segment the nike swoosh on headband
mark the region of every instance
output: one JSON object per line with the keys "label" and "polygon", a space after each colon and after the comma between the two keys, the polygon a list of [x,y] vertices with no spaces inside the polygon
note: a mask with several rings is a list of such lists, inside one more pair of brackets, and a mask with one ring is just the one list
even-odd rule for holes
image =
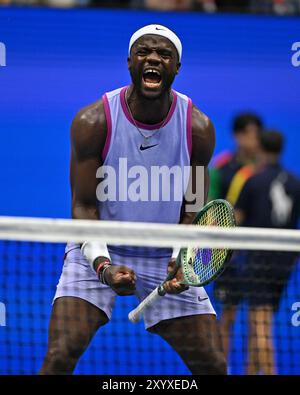
{"label": "nike swoosh on headband", "polygon": [[130,39],[128,51],[128,55],[130,56],[130,51],[132,46],[138,39],[144,35],[150,34],[156,34],[158,35],[166,38],[173,43],[178,53],[179,59],[179,61],[181,61],[182,53],[182,45],[180,40],[178,36],[172,31],[166,27],[162,25],[158,25],[153,24],[142,27],[138,30],[132,35]]}

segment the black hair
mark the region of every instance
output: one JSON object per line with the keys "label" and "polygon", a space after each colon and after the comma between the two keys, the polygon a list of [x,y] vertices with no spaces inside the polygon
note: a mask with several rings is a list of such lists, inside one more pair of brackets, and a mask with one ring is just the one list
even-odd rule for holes
{"label": "black hair", "polygon": [[260,132],[263,126],[263,122],[262,120],[257,114],[249,112],[244,112],[246,113],[241,113],[239,114],[234,118],[232,127],[234,134],[239,133],[243,133],[243,132],[248,125],[252,124],[256,125]]}
{"label": "black hair", "polygon": [[260,140],[261,146],[264,151],[268,153],[271,153],[279,155],[282,151],[284,146],[284,137],[282,133],[276,130],[265,130],[261,135]]}

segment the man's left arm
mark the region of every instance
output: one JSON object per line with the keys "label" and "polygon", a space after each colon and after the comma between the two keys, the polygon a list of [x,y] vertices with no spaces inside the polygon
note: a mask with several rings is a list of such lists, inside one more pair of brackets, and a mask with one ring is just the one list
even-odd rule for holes
{"label": "man's left arm", "polygon": [[[208,165],[212,157],[215,145],[215,131],[211,120],[194,106],[192,113],[192,142],[191,169],[189,187],[191,191],[187,194],[191,197],[194,196],[193,200],[188,199],[188,196],[183,202],[180,224],[191,224],[197,213],[202,207],[199,207],[199,204],[204,205],[207,200],[209,188],[209,180]],[[167,292],[173,294],[177,294],[189,289],[186,285],[179,283],[182,281],[183,277],[182,269],[180,267],[175,277],[166,283],[164,287]],[[173,258],[169,263],[168,268],[168,272],[172,271],[176,265],[175,258]]]}
{"label": "man's left arm", "polygon": [[[215,129],[210,119],[194,106],[192,114],[192,144],[191,167],[191,173],[189,186],[190,190],[183,203],[180,223],[185,224],[191,224],[197,213],[207,201],[209,189],[209,177],[208,166],[213,154],[215,146]],[[192,201],[187,200],[188,197],[193,197]]]}

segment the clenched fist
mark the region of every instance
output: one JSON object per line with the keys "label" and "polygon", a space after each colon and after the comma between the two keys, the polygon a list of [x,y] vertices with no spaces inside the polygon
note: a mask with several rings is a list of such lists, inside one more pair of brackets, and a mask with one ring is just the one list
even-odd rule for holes
{"label": "clenched fist", "polygon": [[[181,267],[177,267],[177,270],[175,276],[174,274],[174,278],[168,281],[164,284],[164,288],[167,293],[172,294],[178,294],[190,288],[186,285],[181,283],[184,279],[183,273]],[[171,259],[168,265],[168,269],[167,270],[168,274],[171,272],[173,272],[176,266],[176,261],[175,259]]]}
{"label": "clenched fist", "polygon": [[105,281],[118,295],[123,296],[133,295],[136,289],[136,275],[133,270],[124,265],[116,266],[118,265],[111,265],[106,269],[105,274]]}

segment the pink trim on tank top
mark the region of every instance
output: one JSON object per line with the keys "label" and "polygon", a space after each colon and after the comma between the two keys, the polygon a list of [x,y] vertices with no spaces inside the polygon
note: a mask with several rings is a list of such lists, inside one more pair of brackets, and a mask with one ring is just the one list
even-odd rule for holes
{"label": "pink trim on tank top", "polygon": [[[172,90],[173,99],[169,113],[166,120],[163,120],[162,122],[155,124],[145,124],[135,120],[136,126],[146,130],[150,130],[159,129],[162,125],[166,126],[167,124],[170,120],[175,110],[177,101],[177,96],[176,91]],[[124,113],[129,122],[135,126],[135,125],[132,119],[131,115],[128,110],[125,99],[125,94],[128,87],[128,86],[121,88],[120,96],[121,104]]]}
{"label": "pink trim on tank top", "polygon": [[188,99],[187,118],[187,141],[188,151],[191,158],[192,152],[192,101],[189,97]]}
{"label": "pink trim on tank top", "polygon": [[112,123],[110,109],[107,96],[105,93],[102,97],[103,105],[106,119],[107,127],[107,132],[105,144],[103,149],[102,156],[103,161],[105,160],[110,146],[112,131]]}

